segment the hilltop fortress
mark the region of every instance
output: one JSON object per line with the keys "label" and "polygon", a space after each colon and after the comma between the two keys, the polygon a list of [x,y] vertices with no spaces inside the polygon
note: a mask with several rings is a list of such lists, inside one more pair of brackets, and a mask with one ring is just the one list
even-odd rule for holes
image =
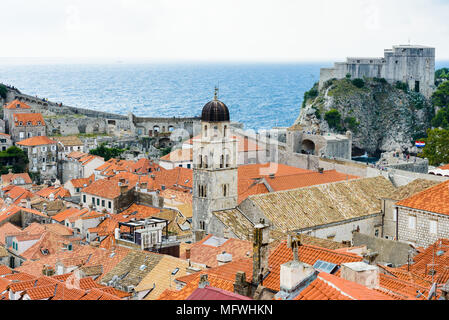
{"label": "hilltop fortress", "polygon": [[435,88],[435,48],[417,45],[400,45],[398,46],[393,46],[393,49],[384,49],[384,58],[374,58],[348,57],[346,62],[336,62],[333,68],[321,68],[320,73],[319,89],[323,88],[325,82],[333,78],[340,79],[344,78],[349,74],[353,79],[366,77],[371,78],[385,78],[389,83],[393,84],[399,81],[408,84],[410,89],[419,92],[429,99]]}

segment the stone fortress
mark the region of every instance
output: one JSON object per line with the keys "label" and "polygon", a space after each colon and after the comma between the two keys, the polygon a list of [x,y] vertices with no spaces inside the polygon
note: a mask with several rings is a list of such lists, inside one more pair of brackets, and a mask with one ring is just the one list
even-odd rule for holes
{"label": "stone fortress", "polygon": [[385,49],[383,58],[348,57],[346,62],[336,62],[333,68],[322,68],[320,71],[319,89],[323,88],[325,82],[333,78],[340,79],[344,78],[349,74],[352,79],[365,77],[370,78],[385,78],[389,83],[393,84],[398,81],[408,84],[410,90],[422,93],[425,97],[429,98],[432,94],[435,88],[435,48],[417,45],[399,45],[389,49]]}

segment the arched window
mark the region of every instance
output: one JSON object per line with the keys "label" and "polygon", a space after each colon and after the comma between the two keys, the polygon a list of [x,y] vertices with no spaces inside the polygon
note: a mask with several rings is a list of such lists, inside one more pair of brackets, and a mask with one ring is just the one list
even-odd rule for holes
{"label": "arched window", "polygon": [[230,165],[230,156],[228,155],[226,155],[226,167],[229,167]]}
{"label": "arched window", "polygon": [[199,168],[202,168],[203,164],[202,157],[203,156],[199,155]]}
{"label": "arched window", "polygon": [[227,195],[227,185],[225,185],[227,184],[223,185],[223,196],[226,197]]}
{"label": "arched window", "polygon": [[224,168],[224,155],[221,155],[220,160],[220,168]]}
{"label": "arched window", "polygon": [[205,125],[204,128],[204,137],[207,137],[207,125]]}
{"label": "arched window", "polygon": [[224,133],[223,134],[225,138],[227,135],[227,125],[225,125],[224,128]]}

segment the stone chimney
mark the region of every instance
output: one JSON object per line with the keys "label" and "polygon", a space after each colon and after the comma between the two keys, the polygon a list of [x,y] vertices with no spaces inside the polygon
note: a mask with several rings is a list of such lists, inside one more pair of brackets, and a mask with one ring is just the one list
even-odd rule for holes
{"label": "stone chimney", "polygon": [[253,235],[253,278],[252,280],[254,284],[262,284],[263,278],[268,272],[268,253],[269,233],[268,224],[267,226],[262,218],[259,223],[254,226]]}
{"label": "stone chimney", "polygon": [[8,174],[12,174],[12,169],[10,167],[8,170]]}
{"label": "stone chimney", "polygon": [[189,260],[191,256],[191,250],[190,248],[186,248],[185,252],[186,256],[186,258],[184,259]]}
{"label": "stone chimney", "polygon": [[370,265],[364,262],[353,262],[351,263],[345,263],[341,265],[341,272],[340,274],[341,278],[360,284],[371,289],[379,288],[379,270],[377,266]]}
{"label": "stone chimney", "polygon": [[221,254],[217,255],[217,259],[218,265],[219,266],[223,265],[232,261],[232,255],[223,251]]}
{"label": "stone chimney", "polygon": [[314,268],[308,264],[293,260],[281,265],[280,272],[280,285],[281,291],[289,294],[293,292],[298,289],[301,285],[305,283],[307,279],[315,279],[316,272]]}
{"label": "stone chimney", "polygon": [[245,296],[249,296],[250,293],[249,290],[250,287],[248,282],[246,280],[246,276],[245,272],[239,271],[238,271],[235,276],[234,289],[234,293]]}
{"label": "stone chimney", "polygon": [[122,195],[126,193],[128,190],[128,185],[119,185],[120,190],[120,194]]}

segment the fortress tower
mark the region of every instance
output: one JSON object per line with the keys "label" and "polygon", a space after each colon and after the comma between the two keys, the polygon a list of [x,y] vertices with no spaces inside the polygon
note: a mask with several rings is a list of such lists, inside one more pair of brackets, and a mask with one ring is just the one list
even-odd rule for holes
{"label": "fortress tower", "polygon": [[322,68],[320,71],[320,77],[319,88],[321,89],[326,81],[333,78],[340,79],[345,78],[347,74],[350,74],[352,79],[368,77],[369,78],[385,78],[389,83],[393,84],[397,81],[407,83],[411,90],[422,93],[425,97],[430,97],[435,89],[435,48],[417,45],[401,45],[395,46],[391,49],[384,49],[384,58],[373,58],[349,57],[346,62],[339,62],[335,63],[333,68]]}
{"label": "fortress tower", "polygon": [[[238,195],[237,190],[237,139],[232,136],[230,129],[230,122],[229,111],[226,105],[222,102],[218,100],[216,88],[214,99],[206,104],[202,110],[201,123],[201,134],[199,139],[193,139],[193,230],[196,235],[201,234],[210,233],[210,227],[209,222],[213,211],[234,208],[237,204]],[[200,240],[201,237],[196,236],[196,240]]]}

